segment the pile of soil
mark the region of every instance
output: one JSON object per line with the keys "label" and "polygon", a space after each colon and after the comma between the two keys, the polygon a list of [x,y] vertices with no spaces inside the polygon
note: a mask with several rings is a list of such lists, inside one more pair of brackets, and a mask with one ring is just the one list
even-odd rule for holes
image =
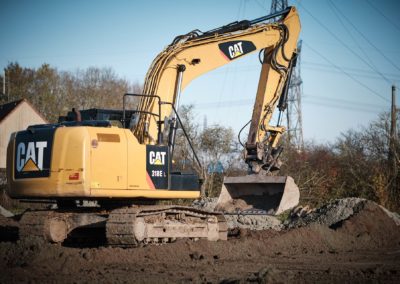
{"label": "pile of soil", "polygon": [[[352,214],[337,214],[341,220],[336,222],[324,221],[333,219],[325,217],[337,207],[333,204],[308,215],[318,212],[313,220],[309,215],[292,221],[294,226],[286,225],[286,229],[279,231],[273,229],[256,231],[240,228],[225,241],[216,242],[180,240],[172,244],[160,245],[152,245],[136,248],[84,247],[48,244],[35,239],[21,240],[5,240],[1,237],[0,248],[0,283],[29,282],[33,283],[56,282],[81,283],[90,282],[121,283],[125,282],[150,283],[159,282],[232,283],[303,282],[354,282],[376,281],[400,283],[400,228],[392,218],[380,207],[371,201],[354,202]],[[7,227],[17,228],[18,222],[0,216],[0,233],[4,233]],[[354,201],[347,200],[336,204],[349,204]]]}

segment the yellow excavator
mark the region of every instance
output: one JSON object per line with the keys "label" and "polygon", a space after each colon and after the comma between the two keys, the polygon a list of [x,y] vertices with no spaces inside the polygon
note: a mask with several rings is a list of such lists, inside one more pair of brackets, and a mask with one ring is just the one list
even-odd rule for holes
{"label": "yellow excavator", "polygon": [[[278,107],[280,115],[285,109],[291,72],[296,60],[296,46],[300,30],[299,18],[295,7],[290,7],[283,11],[253,20],[236,22],[205,32],[196,30],[177,37],[154,60],[147,73],[142,94],[124,94],[123,99],[123,110],[103,110],[97,109],[74,111],[57,124],[33,125],[26,130],[12,134],[7,151],[7,168],[8,194],[13,198],[29,201],[52,200],[57,201],[57,208],[50,210],[37,210],[25,212],[20,221],[20,237],[35,236],[54,242],[63,242],[73,230],[83,227],[105,226],[107,243],[111,245],[130,246],[152,242],[169,242],[179,238],[204,238],[214,241],[227,239],[227,225],[223,215],[237,212],[253,214],[277,214],[298,204],[299,196],[298,188],[290,177],[275,176],[270,173],[279,167],[279,156],[282,150],[278,143],[285,129],[279,123],[275,127],[269,124],[274,111]],[[262,67],[247,141],[244,146],[244,158],[248,166],[248,176],[225,178],[221,194],[215,211],[211,212],[185,206],[157,205],[154,201],[170,199],[195,199],[200,197],[200,179],[196,173],[178,173],[172,171],[172,157],[174,149],[176,130],[181,125],[177,109],[181,92],[196,77],[258,51]],[[126,102],[128,97],[135,97],[139,102],[135,110],[127,109]]]}

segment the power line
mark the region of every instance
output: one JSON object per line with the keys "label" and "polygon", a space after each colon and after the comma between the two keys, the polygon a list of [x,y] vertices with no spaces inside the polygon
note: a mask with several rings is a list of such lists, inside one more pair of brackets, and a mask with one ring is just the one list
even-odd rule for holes
{"label": "power line", "polygon": [[[385,80],[373,71],[364,69],[348,67],[338,65],[341,69],[345,70],[350,74],[357,77],[362,77],[371,78],[379,80]],[[342,74],[336,68],[330,65],[316,62],[308,61],[303,61],[302,64],[304,65],[303,68],[315,70],[326,72]],[[251,64],[244,66],[235,66],[235,72],[251,72],[258,71],[261,65],[255,65]],[[381,73],[390,79],[396,81],[400,81],[400,75],[393,73]],[[221,70],[216,70],[209,76],[221,74],[225,74],[227,70],[223,69]],[[332,70],[325,70],[330,69]]]}
{"label": "power line", "polygon": [[[364,112],[368,113],[375,112],[379,113],[381,110],[386,108],[383,106],[374,107],[374,106],[369,107],[363,106],[357,106],[358,102],[354,102],[354,105],[343,104],[339,104],[331,102],[323,102],[307,98],[303,98],[302,103],[337,109],[344,110],[348,110],[360,112]],[[240,100],[236,101],[229,101],[230,105],[223,104],[218,107],[219,109],[226,108],[239,107],[239,108],[252,106],[254,102],[249,100],[245,101],[246,100]],[[193,104],[196,109],[207,109],[217,108],[216,104],[211,102],[207,103]]]}
{"label": "power line", "polygon": [[[347,20],[348,20],[338,8],[333,4],[331,0],[327,1],[330,5],[331,9],[334,13],[337,18],[343,27],[347,32],[354,42],[364,55],[369,61],[373,67],[377,70],[379,70],[368,55],[367,51],[366,53],[365,51],[355,38],[347,27],[348,26],[344,24],[342,20],[339,16],[339,14],[344,18]],[[379,71],[380,75],[384,78],[387,83],[391,84],[391,83],[387,78],[386,76],[385,76]],[[351,21],[350,24],[352,24]]]}
{"label": "power line", "polygon": [[334,3],[330,1],[333,6],[337,9],[346,20],[369,44],[382,56],[395,68],[400,71],[400,68],[391,61],[384,53],[380,51],[380,49],[375,46],[357,27],[336,7]]}
{"label": "power line", "polygon": [[298,2],[299,6],[301,6],[307,14],[308,14],[322,27],[330,34],[339,42],[348,50],[354,55],[362,61],[374,71],[382,76],[378,69],[377,71],[369,62],[368,62],[352,49],[343,41],[335,34],[325,25],[317,18],[310,12],[304,6]]}
{"label": "power line", "polygon": [[[327,67],[309,66],[304,66],[303,68],[308,70],[321,72],[328,73],[339,74],[337,75],[348,76],[337,70],[332,67]],[[351,75],[357,77],[367,78],[376,80],[380,80],[383,81],[383,79],[375,74],[365,74],[353,72],[347,72]],[[396,82],[400,81],[400,78],[398,77],[391,77],[392,81]]]}
{"label": "power line", "polygon": [[336,65],[326,57],[316,50],[309,45],[305,42],[305,45],[321,57],[330,64],[345,74],[353,80],[362,86],[367,89],[372,93],[386,101],[390,101],[384,97],[359,80],[338,66]]}
{"label": "power line", "polygon": [[[219,109],[221,106],[221,99],[226,91],[226,90],[228,75],[230,76],[231,75],[236,76],[237,72],[237,66],[233,67],[233,71],[231,66],[226,66],[225,70],[221,71],[224,73],[224,77],[222,81],[221,88],[217,98],[218,98],[218,102],[215,104],[216,112],[218,113]],[[239,6],[237,14],[237,21],[239,21],[240,17],[244,17],[246,8],[246,0],[243,0],[239,2]],[[225,107],[229,106],[227,105],[223,106]]]}
{"label": "power line", "polygon": [[[342,46],[340,43],[333,41],[326,40],[317,38],[316,38],[312,41],[323,45],[332,46]],[[400,50],[390,49],[389,49],[390,47],[385,46],[385,49],[380,49],[386,53],[396,54],[400,54]],[[368,51],[373,50],[373,47],[371,47],[367,45],[365,45],[364,48]],[[350,43],[347,45],[351,48],[356,48],[357,46]]]}
{"label": "power line", "polygon": [[[376,75],[376,73],[372,71],[364,69],[349,67],[340,66],[342,69],[347,70],[358,76],[367,75]],[[326,68],[335,69],[337,69],[331,66],[332,65],[322,63],[309,61],[303,61],[303,64],[308,65]],[[400,79],[400,75],[399,74],[391,73],[382,73],[386,76],[391,77],[395,80],[399,80]]]}
{"label": "power line", "polygon": [[[377,105],[375,102],[374,104],[357,101],[348,100],[318,95],[308,93],[304,93],[304,98],[309,98],[316,99],[333,102],[334,103],[339,103],[352,105],[356,105],[368,107],[375,107],[379,108],[381,107],[383,108],[387,106],[383,105]],[[223,105],[228,105],[228,104],[240,106],[241,105],[250,105],[254,103],[254,99],[240,99],[238,100],[227,100],[221,101],[219,102]],[[192,104],[197,106],[206,108],[207,107],[216,107],[217,101],[208,101],[210,102],[192,103]]]}
{"label": "power line", "polygon": [[[383,109],[387,108],[387,106],[374,104],[370,104],[362,102],[356,101],[346,100],[315,95],[309,94],[305,94],[303,103],[304,102],[307,104],[319,105],[322,106],[339,109],[344,109],[365,112],[377,112]],[[192,103],[197,109],[225,108],[238,107],[248,107],[254,104],[254,100],[249,99],[241,100],[237,100],[213,101],[201,103]],[[221,105],[216,105],[219,103]]]}
{"label": "power line", "polygon": [[307,104],[315,105],[325,107],[343,110],[347,110],[352,111],[369,113],[374,112],[379,112],[379,109],[377,108],[372,108],[370,109],[366,108],[362,108],[354,106],[342,105],[336,105],[328,103],[312,101],[308,100],[304,100],[304,103]]}
{"label": "power line", "polygon": [[332,98],[324,96],[320,96],[309,94],[305,94],[304,98],[308,98],[320,100],[333,102],[334,103],[351,105],[355,105],[363,107],[378,108],[385,108],[388,106],[373,104],[358,101],[344,100],[345,99]]}
{"label": "power line", "polygon": [[365,1],[377,12],[383,17],[399,31],[400,31],[400,27],[394,22],[389,18],[381,11],[376,7],[368,0]]}

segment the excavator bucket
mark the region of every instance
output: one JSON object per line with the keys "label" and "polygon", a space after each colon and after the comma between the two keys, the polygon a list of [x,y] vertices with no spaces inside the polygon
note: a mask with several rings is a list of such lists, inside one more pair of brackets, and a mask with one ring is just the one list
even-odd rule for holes
{"label": "excavator bucket", "polygon": [[288,176],[263,176],[254,174],[240,177],[225,177],[221,192],[215,210],[227,213],[235,213],[262,214],[277,215],[288,209],[295,207],[299,202],[300,195],[299,190],[292,177]]}

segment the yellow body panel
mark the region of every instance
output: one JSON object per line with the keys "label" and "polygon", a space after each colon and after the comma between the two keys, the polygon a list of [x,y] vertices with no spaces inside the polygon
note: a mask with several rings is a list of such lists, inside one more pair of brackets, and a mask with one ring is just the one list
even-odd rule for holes
{"label": "yellow body panel", "polygon": [[158,199],[181,198],[197,198],[201,195],[199,191],[177,191],[165,189],[154,189],[148,182],[146,167],[146,145],[140,144],[130,130],[113,127],[92,127],[81,126],[77,127],[59,127],[55,131],[52,149],[51,168],[50,176],[45,178],[34,178],[14,179],[15,140],[11,138],[8,150],[8,175],[9,185],[8,192],[11,197],[18,198],[106,198],[145,198]]}
{"label": "yellow body panel", "polygon": [[91,162],[90,173],[91,189],[100,189],[104,190],[109,189],[127,189],[127,148],[126,137],[124,129],[114,128],[93,128],[87,128],[90,136],[90,141],[97,141],[95,145],[90,147],[90,164]]}

